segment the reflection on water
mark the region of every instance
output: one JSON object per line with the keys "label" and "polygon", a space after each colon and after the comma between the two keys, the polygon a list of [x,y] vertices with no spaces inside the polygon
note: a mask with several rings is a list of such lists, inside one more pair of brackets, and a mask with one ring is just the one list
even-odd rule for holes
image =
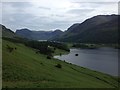
{"label": "reflection on water", "polygon": [[[95,70],[106,73],[111,75],[118,76],[118,50],[116,49],[110,48],[104,47],[106,48],[92,49],[71,49],[69,54],[67,55],[58,56],[54,56],[54,58],[57,58],[61,60],[65,60],[67,62],[75,64],[81,66],[89,68],[93,70]],[[75,56],[75,54],[78,54],[78,56]]]}

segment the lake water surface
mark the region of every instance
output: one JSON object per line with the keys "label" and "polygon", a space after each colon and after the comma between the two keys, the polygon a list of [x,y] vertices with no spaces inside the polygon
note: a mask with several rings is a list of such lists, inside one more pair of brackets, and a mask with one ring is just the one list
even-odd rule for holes
{"label": "lake water surface", "polygon": [[[65,60],[67,62],[78,65],[84,67],[94,70],[106,73],[114,76],[118,76],[118,50],[116,49],[105,47],[104,48],[94,49],[70,49],[70,53],[68,55],[56,56],[53,57],[61,60]],[[78,54],[78,56],[75,56],[75,54]]]}

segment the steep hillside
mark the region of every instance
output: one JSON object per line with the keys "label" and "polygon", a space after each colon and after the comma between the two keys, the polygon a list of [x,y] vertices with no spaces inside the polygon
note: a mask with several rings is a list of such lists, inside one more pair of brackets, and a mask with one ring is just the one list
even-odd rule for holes
{"label": "steep hillside", "polygon": [[60,30],[50,31],[32,31],[28,29],[19,29],[21,30],[17,30],[16,33],[16,34],[25,38],[36,40],[47,40],[52,38],[56,38],[56,36],[59,36],[64,33]]}
{"label": "steep hillside", "polygon": [[114,43],[118,42],[118,15],[99,15],[94,17],[93,17],[84,21],[83,23],[79,24],[75,24],[68,28],[67,32],[66,30],[65,33],[60,37],[53,40],[56,40],[62,41],[75,42],[90,43]]}
{"label": "steep hillside", "polygon": [[[40,53],[36,53],[39,51],[36,49],[32,49],[34,48],[27,47],[27,45],[23,45],[27,42],[22,38],[16,39],[14,32],[4,27],[4,29],[2,29],[4,34],[7,38],[3,38],[2,47],[2,84],[3,88],[51,88],[67,88],[65,87],[74,88],[98,88],[105,88],[118,87],[118,85],[117,78],[116,78],[112,76],[95,71],[90,70],[86,68],[80,67],[64,61],[62,61],[52,58],[51,59],[47,57],[48,56]],[[66,53],[64,50],[58,49],[56,47],[54,55],[62,53],[62,54]],[[27,34],[29,31],[26,30]],[[55,32],[54,35],[57,35]],[[12,36],[12,40],[11,38]]]}
{"label": "steep hillside", "polygon": [[15,33],[9,29],[5,27],[5,26],[0,24],[0,29],[3,29],[1,30],[2,32],[2,37],[7,37],[11,38],[16,37]]}
{"label": "steep hillside", "polygon": [[[56,88],[67,88],[65,87],[74,88],[106,88],[117,87],[118,83],[117,84],[117,79],[109,75],[94,71],[81,67],[67,63],[63,61],[58,60],[53,58],[54,59],[48,59],[47,60],[46,55],[38,54],[37,55],[36,50],[25,46],[25,45],[18,43],[13,43],[9,41],[3,40],[3,51],[2,49],[3,58],[2,63],[3,69],[2,73],[3,73],[2,79],[3,78],[2,82],[3,88],[51,88],[49,87]],[[11,52],[9,52],[8,47],[14,48],[15,49]],[[56,65],[60,64],[61,66],[61,68],[56,66]]]}

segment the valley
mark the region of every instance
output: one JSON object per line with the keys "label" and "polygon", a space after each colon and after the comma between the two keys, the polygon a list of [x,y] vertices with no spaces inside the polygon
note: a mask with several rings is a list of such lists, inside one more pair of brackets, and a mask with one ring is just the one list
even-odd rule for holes
{"label": "valley", "polygon": [[[100,15],[87,19],[83,22],[82,23],[74,24],[71,26],[65,31],[64,32],[58,29],[53,31],[33,31],[26,28],[17,30],[18,31],[14,32],[5,26],[0,24],[2,33],[2,85],[4,89],[15,88],[118,88],[119,82],[118,80],[119,76],[110,74],[109,73],[107,74],[104,72],[97,71],[97,69],[93,70],[92,68],[81,66],[83,65],[76,65],[79,63],[72,63],[77,60],[81,60],[88,61],[84,64],[88,64],[90,65],[89,61],[92,60],[94,64],[97,61],[93,58],[89,58],[94,56],[89,56],[92,53],[90,52],[88,56],[85,54],[75,52],[74,55],[78,54],[78,58],[81,54],[81,59],[76,59],[73,57],[69,56],[71,53],[71,48],[74,49],[82,49],[87,52],[91,50],[95,53],[94,49],[95,50],[100,48],[109,47],[115,48],[115,50],[119,49],[118,32],[117,23],[116,21],[118,17],[118,15]],[[60,57],[67,55],[73,62],[67,62],[67,59],[54,58],[56,55]],[[100,59],[105,61],[103,57],[98,54],[96,58],[96,59],[101,57],[102,58]],[[108,58],[107,59],[106,63],[109,61]]]}

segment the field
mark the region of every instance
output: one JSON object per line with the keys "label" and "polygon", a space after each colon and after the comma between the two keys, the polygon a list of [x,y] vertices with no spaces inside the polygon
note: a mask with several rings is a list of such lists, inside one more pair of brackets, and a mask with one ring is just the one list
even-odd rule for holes
{"label": "field", "polygon": [[[32,48],[27,47],[24,45],[19,43],[15,43],[5,40],[3,40],[3,44],[2,49],[3,49],[2,53],[3,57],[2,60],[3,68],[3,78],[2,76],[3,82],[3,88],[113,88],[118,87],[118,85],[117,78],[113,77],[109,75],[105,74],[95,71],[90,70],[86,68],[81,67],[52,58],[53,59],[49,59],[45,58],[48,56],[38,53],[36,53],[36,50]],[[7,45],[15,49],[11,52],[7,49]],[[57,49],[55,53],[56,54],[63,53],[65,52]],[[55,66],[58,64],[62,65],[61,66],[61,68]]]}

